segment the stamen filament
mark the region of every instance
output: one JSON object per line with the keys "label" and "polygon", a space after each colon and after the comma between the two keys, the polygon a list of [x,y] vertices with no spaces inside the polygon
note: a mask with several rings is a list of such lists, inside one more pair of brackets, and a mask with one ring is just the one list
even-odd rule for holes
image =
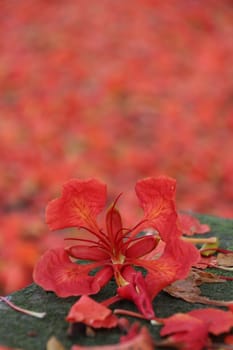
{"label": "stamen filament", "polygon": [[113,313],[116,314],[124,315],[138,318],[145,320],[147,320],[147,318],[141,314],[133,311],[122,309],[114,309]]}
{"label": "stamen filament", "polygon": [[107,247],[101,242],[96,242],[91,240],[79,238],[65,238],[65,240],[72,240],[88,243],[92,243],[92,247],[90,244],[90,248],[94,247],[99,248],[107,252],[109,252],[109,247]]}
{"label": "stamen filament", "polygon": [[86,227],[82,226],[79,227],[82,229],[84,229],[91,233],[98,238],[99,238],[100,241],[105,244],[108,249],[112,248],[111,247],[111,243],[110,243],[107,235],[102,231],[100,231],[100,234],[94,231],[93,231]]}

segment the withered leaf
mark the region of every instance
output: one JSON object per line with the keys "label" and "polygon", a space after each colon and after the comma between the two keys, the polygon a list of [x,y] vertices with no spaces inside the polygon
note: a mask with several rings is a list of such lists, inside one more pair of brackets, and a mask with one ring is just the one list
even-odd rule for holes
{"label": "withered leaf", "polygon": [[174,297],[182,299],[190,303],[199,303],[209,305],[222,306],[226,306],[230,302],[218,300],[213,300],[201,295],[201,291],[199,287],[202,283],[224,283],[225,281],[221,279],[217,276],[213,274],[204,271],[200,271],[196,269],[193,269],[187,278],[183,280],[179,280],[173,283],[164,289],[167,293]]}
{"label": "withered leaf", "polygon": [[218,265],[226,267],[233,267],[233,253],[229,253],[225,254],[221,253],[218,253],[217,257],[217,261]]}
{"label": "withered leaf", "polygon": [[55,336],[51,336],[48,340],[46,346],[46,350],[66,350],[62,344],[58,340]]}

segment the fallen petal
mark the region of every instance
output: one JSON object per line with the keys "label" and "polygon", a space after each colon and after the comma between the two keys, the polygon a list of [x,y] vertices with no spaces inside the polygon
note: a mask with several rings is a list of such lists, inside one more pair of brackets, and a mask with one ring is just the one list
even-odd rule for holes
{"label": "fallen petal", "polygon": [[111,328],[117,326],[118,320],[116,316],[112,314],[111,310],[102,304],[95,301],[86,295],[83,295],[71,308],[66,318],[67,322],[76,323],[80,322],[92,327],[97,328]]}
{"label": "fallen petal", "polygon": [[150,334],[146,327],[142,327],[139,331],[137,327],[134,328],[136,329],[130,330],[128,335],[120,339],[120,343],[111,345],[84,346],[74,345],[72,346],[71,350],[140,350],[154,350],[155,348]]}
{"label": "fallen petal", "polygon": [[203,309],[198,309],[190,311],[189,314],[190,315],[201,320],[207,324],[208,326],[208,331],[213,334],[216,335],[227,332],[233,327],[233,313],[230,311],[226,311],[218,309],[210,308],[207,308]]}
{"label": "fallen petal", "polygon": [[180,230],[181,228],[182,233],[188,235],[192,235],[196,233],[201,234],[203,234],[209,231],[210,231],[210,229],[209,225],[205,224],[201,224],[199,220],[191,215],[184,213],[179,213],[178,215],[179,225]]}

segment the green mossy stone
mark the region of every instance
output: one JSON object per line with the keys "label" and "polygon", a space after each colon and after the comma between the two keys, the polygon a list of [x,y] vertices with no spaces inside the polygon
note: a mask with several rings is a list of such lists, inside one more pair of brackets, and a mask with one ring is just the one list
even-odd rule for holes
{"label": "green mossy stone", "polygon": [[[25,315],[11,309],[4,303],[0,301],[0,344],[11,347],[18,348],[25,350],[45,350],[47,341],[51,336],[55,336],[64,346],[68,350],[74,344],[89,345],[117,343],[121,332],[117,329],[107,330],[101,330],[96,333],[95,337],[87,337],[81,330],[77,334],[76,338],[70,339],[67,335],[68,323],[64,320],[71,306],[78,299],[74,297],[62,299],[57,297],[51,292],[46,292],[36,285],[32,284],[26,288],[10,295],[10,300],[19,306],[36,311],[48,313],[43,319],[39,319]],[[154,308],[157,316],[162,317],[166,317],[177,312],[186,312],[196,308],[208,307],[200,304],[190,304],[181,300],[174,298],[162,291],[154,300]],[[211,232],[207,235],[213,235],[219,237],[221,247],[231,249],[233,249],[233,220],[229,220],[210,216],[197,215],[201,222],[211,225]],[[214,284],[207,284],[202,286],[202,293],[210,298],[229,301],[233,299],[233,282],[229,281],[227,282]],[[97,300],[104,300],[114,294],[115,285],[112,281],[94,298]],[[153,337],[158,340],[159,338],[159,326],[153,326],[144,321],[141,323],[147,325]],[[113,306],[137,311],[130,302],[123,301]],[[233,273],[225,272],[220,274],[233,276]],[[129,321],[134,321],[131,317]]]}

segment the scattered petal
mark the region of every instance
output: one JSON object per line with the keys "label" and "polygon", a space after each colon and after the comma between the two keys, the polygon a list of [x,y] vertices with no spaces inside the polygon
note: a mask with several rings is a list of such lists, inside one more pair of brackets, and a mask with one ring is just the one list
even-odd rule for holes
{"label": "scattered petal", "polygon": [[118,320],[116,316],[112,314],[112,311],[102,304],[95,301],[89,297],[84,294],[71,308],[66,318],[67,321],[71,323],[76,323],[80,322],[92,327],[97,328],[111,328],[117,326]]}
{"label": "scattered petal", "polygon": [[188,235],[192,235],[196,233],[199,234],[203,234],[210,231],[210,229],[209,225],[205,224],[201,224],[199,220],[191,215],[184,213],[180,213],[178,214],[179,226],[180,230],[181,228],[182,233]]}
{"label": "scattered petal", "polygon": [[233,327],[233,313],[230,311],[225,311],[218,309],[210,308],[206,308],[204,309],[198,309],[190,311],[189,314],[190,315],[202,321],[208,325],[208,329],[209,333],[216,335],[227,332]]}
{"label": "scattered petal", "polygon": [[154,344],[150,334],[146,327],[142,327],[139,331],[138,326],[139,325],[133,325],[129,331],[129,333],[125,336],[120,338],[120,343],[116,344],[109,345],[85,346],[73,345],[71,349],[72,350],[127,350],[154,350]]}
{"label": "scattered petal", "polygon": [[187,314],[178,313],[168,318],[163,320],[164,326],[160,332],[161,336],[169,336],[167,343],[168,346],[176,346],[176,345],[180,348],[187,350],[202,350],[208,342],[208,327],[205,323],[198,319]]}
{"label": "scattered petal", "polygon": [[207,308],[201,309],[194,310],[185,314],[181,313],[174,314],[170,317],[163,319],[164,326],[160,332],[161,336],[165,336],[169,335],[169,338],[167,340],[167,345],[173,345],[183,344],[182,348],[189,350],[195,349],[196,350],[200,350],[208,346],[210,342],[208,335],[210,333],[216,335],[230,331],[233,325],[233,314],[229,311],[225,311],[217,309]]}

